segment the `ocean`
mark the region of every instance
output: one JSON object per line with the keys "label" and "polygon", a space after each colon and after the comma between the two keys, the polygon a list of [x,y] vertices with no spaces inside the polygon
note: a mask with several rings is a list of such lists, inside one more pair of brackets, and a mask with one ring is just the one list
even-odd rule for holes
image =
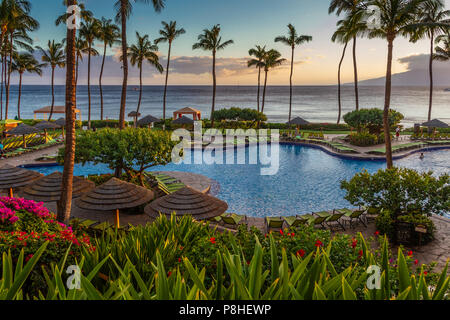
{"label": "ocean", "polygon": [[[337,86],[295,86],[293,97],[293,116],[299,116],[311,122],[330,123],[335,123],[337,119],[338,104],[337,99]],[[392,108],[404,114],[405,118],[403,124],[410,126],[427,120],[428,108],[428,87],[393,87],[391,103]],[[174,111],[183,107],[193,107],[202,111],[203,118],[209,118],[211,106],[212,92],[212,86],[169,86],[167,97],[167,117],[171,117]],[[216,109],[233,107],[248,108],[256,108],[257,86],[218,86],[217,90]],[[270,122],[284,122],[288,121],[289,99],[289,86],[268,86],[266,96],[265,112]],[[22,119],[31,119],[34,115],[32,111],[51,104],[51,87],[47,85],[26,85],[22,87],[21,115]],[[144,86],[141,113],[145,115],[149,114],[162,118],[162,106],[163,86]],[[360,86],[360,108],[382,108],[384,103],[384,86]],[[450,123],[450,93],[442,87],[435,88],[432,118],[438,118],[445,122]],[[104,86],[104,116],[110,119],[118,119],[120,103],[121,86]],[[87,120],[88,107],[87,86],[79,86],[77,94],[77,107],[81,110],[83,120]],[[354,91],[353,86],[345,85],[342,92],[343,114],[354,109]],[[91,86],[91,99],[92,103],[91,116],[92,120],[100,119],[100,99],[98,86]],[[136,110],[139,92],[137,86],[130,86],[128,90],[127,106],[126,113]],[[11,94],[9,112],[9,119],[14,118],[17,114],[17,106],[18,86],[11,86]],[[64,105],[65,93],[65,86],[55,86],[55,105]],[[54,119],[61,117],[57,114]]]}

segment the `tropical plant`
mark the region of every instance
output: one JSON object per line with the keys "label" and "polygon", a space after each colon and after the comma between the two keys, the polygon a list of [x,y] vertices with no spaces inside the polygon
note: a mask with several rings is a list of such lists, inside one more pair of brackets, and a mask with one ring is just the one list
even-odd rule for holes
{"label": "tropical plant", "polygon": [[[62,180],[62,187],[61,196],[57,204],[57,219],[61,222],[68,223],[70,219],[72,201],[73,183],[73,174],[75,154],[75,134],[76,118],[75,114],[76,102],[76,81],[78,65],[78,59],[76,43],[76,29],[67,28],[66,42],[66,78],[65,87],[66,91],[65,110],[66,121],[65,126],[66,136],[65,141],[64,166]],[[75,0],[68,0],[67,5],[69,7],[75,4]]]}
{"label": "tropical plant", "polygon": [[138,103],[136,111],[136,114],[139,115],[142,97],[143,83],[143,66],[144,62],[148,62],[151,66],[155,67],[158,72],[163,73],[163,67],[159,62],[159,58],[157,54],[158,49],[157,45],[152,44],[150,40],[148,35],[141,36],[138,31],[136,33],[137,43],[132,45],[128,50],[128,55],[130,62],[132,66],[137,66],[139,70],[139,75],[140,87]]}
{"label": "tropical plant", "polygon": [[239,121],[267,121],[267,117],[263,114],[253,109],[247,108],[243,109],[239,108],[230,108],[228,109],[224,109],[216,110],[213,115],[215,120],[220,121],[226,120]]}
{"label": "tropical plant", "polygon": [[344,11],[347,15],[347,20],[352,21],[348,26],[349,37],[350,35],[353,40],[353,56],[354,78],[355,97],[356,109],[357,111],[359,108],[359,101],[358,78],[358,73],[356,55],[356,48],[357,38],[359,34],[361,34],[364,25],[363,20],[365,11],[367,7],[367,0],[332,0],[329,7],[329,14],[335,12],[338,16]]}
{"label": "tropical plant", "polygon": [[270,49],[272,50],[268,50],[264,56],[263,62],[264,64],[265,79],[264,82],[263,95],[262,99],[261,112],[264,113],[265,100],[266,94],[268,75],[269,71],[274,68],[283,64],[286,60],[287,59],[281,58],[281,53],[274,49]]}
{"label": "tropical plant", "polygon": [[213,91],[211,113],[211,124],[214,128],[214,121],[213,114],[215,110],[216,86],[216,57],[217,51],[223,50],[228,46],[235,42],[232,40],[222,41],[222,38],[220,34],[221,29],[220,25],[216,25],[209,29],[204,29],[203,33],[198,36],[198,42],[193,45],[192,49],[200,49],[212,52],[212,65],[213,87]]}
{"label": "tropical plant", "polygon": [[[72,2],[72,6],[73,5],[77,5],[79,9],[79,13],[81,20],[86,22],[87,21],[93,18],[93,14],[91,11],[87,10],[85,4],[76,0]],[[73,13],[65,13],[61,15],[55,20],[55,25],[58,26],[61,24],[65,24]],[[67,7],[70,7],[71,5],[69,5],[69,0],[63,0],[63,5]]]}
{"label": "tropical plant", "polygon": [[125,121],[126,99],[127,94],[128,74],[128,63],[127,54],[128,50],[127,37],[127,19],[131,16],[132,12],[132,3],[141,2],[147,3],[151,3],[153,7],[156,12],[160,12],[164,8],[165,0],[117,0],[114,5],[116,12],[116,22],[121,24],[121,31],[122,55],[123,59],[122,60],[123,78],[121,100],[119,119],[119,128],[124,130],[125,126]]}
{"label": "tropical plant", "polygon": [[[383,121],[384,119],[384,129],[386,138],[390,135],[389,119],[389,114],[392,86],[392,72],[393,44],[395,39],[399,36],[409,36],[408,29],[415,21],[421,5],[427,0],[372,0],[369,4],[378,8],[379,14],[379,20],[376,27],[370,30],[369,35],[370,38],[382,38],[387,40],[388,46],[385,93],[384,112]],[[387,169],[393,168],[391,139],[385,139],[386,147],[386,151]]]}
{"label": "tropical plant", "polygon": [[103,17],[99,22],[97,33],[97,36],[100,41],[103,42],[103,55],[101,69],[99,77],[100,101],[100,119],[103,120],[104,112],[103,90],[102,85],[102,81],[104,69],[106,54],[107,47],[111,47],[115,44],[120,43],[120,30],[117,25],[114,24],[111,19],[107,19]]}
{"label": "tropical plant", "polygon": [[[370,133],[378,135],[380,134],[383,128],[383,110],[376,108],[370,109],[361,109],[357,111],[356,110],[348,113],[344,115],[344,121],[351,127],[357,129],[358,133],[365,129],[368,129]],[[389,127],[397,126],[404,118],[402,114],[390,108],[389,115]]]}
{"label": "tropical plant", "polygon": [[266,54],[265,47],[265,46],[262,47],[256,44],[255,48],[250,49],[248,53],[249,53],[250,56],[254,56],[255,58],[250,59],[248,62],[248,67],[256,67],[258,70],[258,80],[257,99],[257,110],[259,113],[260,109],[260,89],[261,71],[264,67],[263,58],[264,60],[264,55]]}
{"label": "tropical plant", "polygon": [[441,44],[443,46],[436,46],[435,49],[436,53],[433,56],[434,59],[440,61],[449,61],[450,59],[450,34],[445,34],[447,35],[442,35],[436,38],[436,44],[440,45]]}
{"label": "tropical plant", "polygon": [[290,82],[290,87],[289,118],[289,122],[291,121],[292,109],[292,105],[293,85],[292,80],[293,82],[294,60],[294,55],[295,47],[302,44],[312,41],[312,36],[302,35],[298,35],[296,29],[292,24],[288,24],[288,36],[280,36],[276,37],[274,41],[283,43],[291,48],[291,59]]}
{"label": "tropical plant", "polygon": [[433,98],[433,68],[434,46],[435,38],[441,34],[450,31],[450,10],[446,10],[442,0],[427,0],[421,4],[419,13],[417,18],[417,22],[411,25],[408,29],[412,32],[413,36],[411,40],[414,42],[425,37],[430,38],[429,76],[429,100],[428,121],[431,121]]}
{"label": "tropical plant", "polygon": [[14,59],[12,67],[12,70],[19,74],[19,85],[18,100],[17,115],[19,120],[21,119],[20,106],[21,102],[22,84],[22,80],[24,72],[37,74],[42,77],[42,69],[43,65],[38,62],[33,56],[32,54],[28,53],[20,53],[15,55],[14,54]]}
{"label": "tropical plant", "polygon": [[48,41],[47,49],[43,49],[42,47],[35,47],[40,51],[42,55],[43,66],[50,66],[52,71],[51,80],[51,85],[52,97],[51,108],[48,120],[50,121],[52,117],[55,102],[54,83],[55,71],[56,67],[64,68],[66,63],[66,59],[64,51],[64,45],[61,43],[55,42],[55,40],[52,41]]}
{"label": "tropical plant", "polygon": [[99,31],[100,22],[96,19],[90,19],[87,21],[82,23],[79,31],[80,37],[86,41],[88,45],[88,73],[87,77],[88,91],[88,128],[91,129],[91,88],[90,84],[91,66],[91,56],[98,56],[98,51],[93,48],[94,42],[98,37]]}
{"label": "tropical plant", "polygon": [[[167,60],[166,73],[165,84],[163,98],[163,123],[165,124],[166,114],[166,105],[167,89],[169,73],[170,63],[172,44],[175,39],[181,35],[185,33],[185,31],[183,28],[177,29],[177,25],[176,21],[170,21],[169,23],[162,21],[163,29],[159,30],[160,37],[155,40],[155,44],[157,45],[162,42],[163,43],[167,42],[169,44]],[[164,130],[165,126],[164,124]]]}

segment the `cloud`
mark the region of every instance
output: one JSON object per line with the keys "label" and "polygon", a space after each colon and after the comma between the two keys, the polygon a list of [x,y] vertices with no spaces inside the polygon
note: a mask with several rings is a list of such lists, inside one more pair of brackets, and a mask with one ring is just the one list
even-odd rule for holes
{"label": "cloud", "polygon": [[[428,70],[429,63],[429,59],[430,55],[428,54],[414,54],[398,59],[398,60],[401,64],[405,64],[408,70],[408,71],[421,70]],[[450,72],[450,64],[445,62],[436,61],[434,62],[435,66],[435,69],[439,69],[444,70]]]}

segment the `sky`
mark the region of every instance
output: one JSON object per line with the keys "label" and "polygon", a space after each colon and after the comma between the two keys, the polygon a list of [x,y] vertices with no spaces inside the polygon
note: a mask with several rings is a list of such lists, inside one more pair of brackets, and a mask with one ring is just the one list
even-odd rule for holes
{"label": "sky", "polygon": [[[127,26],[129,45],[135,41],[135,32],[149,35],[151,39],[157,38],[162,21],[176,20],[179,26],[185,29],[186,33],[176,40],[173,45],[169,83],[173,85],[193,84],[208,85],[212,82],[210,52],[191,49],[203,29],[220,23],[223,40],[232,39],[235,43],[219,53],[217,64],[219,85],[255,85],[257,80],[257,69],[247,68],[248,50],[258,44],[279,50],[285,58],[290,59],[290,48],[282,44],[274,42],[274,37],[287,34],[287,24],[292,23],[300,34],[313,36],[313,41],[296,47],[294,73],[294,85],[331,85],[337,83],[337,66],[342,53],[342,46],[331,42],[331,37],[339,18],[328,14],[329,0],[168,0],[161,13],[156,13],[151,6],[143,3],[134,3],[133,12]],[[65,37],[65,26],[56,27],[54,20],[66,10],[61,0],[31,0],[32,6],[31,15],[40,22],[40,29],[30,34],[36,44],[45,47],[48,40],[54,39],[59,41]],[[385,74],[386,65],[387,45],[383,39],[358,39],[357,52],[359,79],[363,80],[381,77]],[[410,70],[411,64],[405,63],[408,58],[429,53],[429,41],[422,40],[414,44],[400,38],[395,41],[393,73],[400,73]],[[107,68],[103,84],[121,84],[121,71],[118,59],[119,47],[108,51]],[[84,0],[86,7],[93,12],[96,18],[114,18],[114,0]],[[282,66],[270,72],[268,81],[268,85],[289,85],[289,61]],[[160,75],[147,65],[144,70],[144,84],[149,85],[159,85],[164,83],[164,75]],[[349,49],[343,65],[342,74],[343,82],[353,82],[353,61]],[[46,69],[43,80],[32,76],[24,77],[24,84],[41,84],[49,79],[50,72]],[[166,64],[167,44],[159,44],[159,53],[162,65]],[[100,59],[93,59],[93,85],[97,82]],[[133,68],[130,73],[130,84],[138,84],[138,72]],[[62,71],[59,71],[56,82],[62,84],[64,80]],[[87,82],[82,71],[80,85]],[[447,8],[450,8],[450,0],[445,0]],[[87,58],[80,69],[85,70]],[[95,45],[100,49],[100,42]]]}

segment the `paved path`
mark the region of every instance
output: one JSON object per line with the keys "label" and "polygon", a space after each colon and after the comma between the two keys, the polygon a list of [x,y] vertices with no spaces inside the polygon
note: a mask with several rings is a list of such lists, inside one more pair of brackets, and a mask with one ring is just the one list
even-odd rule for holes
{"label": "paved path", "polygon": [[[0,159],[0,165],[9,164],[15,166],[35,164],[42,164],[46,162],[39,162],[35,160],[39,158],[46,156],[54,156],[58,154],[58,150],[63,146],[61,145],[56,145],[51,147],[37,151],[30,152],[14,157],[6,159]],[[53,162],[55,161],[50,161]]]}

